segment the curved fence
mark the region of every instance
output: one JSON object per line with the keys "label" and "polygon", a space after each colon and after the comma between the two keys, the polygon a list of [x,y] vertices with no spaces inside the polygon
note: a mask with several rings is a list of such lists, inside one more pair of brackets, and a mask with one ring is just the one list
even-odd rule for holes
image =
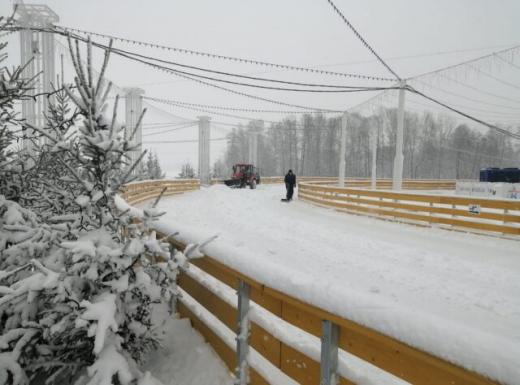
{"label": "curved fence", "polygon": [[[451,190],[455,191],[457,180],[418,179],[404,179],[402,186],[404,190]],[[371,178],[346,178],[345,183],[347,187],[358,188],[371,188]],[[298,183],[307,182],[311,182],[322,184],[338,183],[338,177],[298,177],[297,178]],[[392,189],[393,183],[392,179],[384,178],[378,178],[376,182],[376,189]],[[265,184],[284,183],[284,177],[261,177],[261,183]],[[217,184],[222,181],[219,179],[212,179],[210,184]]]}
{"label": "curved fence", "polygon": [[[337,379],[341,385],[356,383],[356,374],[345,360],[346,353],[359,358],[366,369],[380,375],[384,372],[415,384],[489,384],[494,382],[486,377],[441,359],[362,325],[301,301],[264,285],[260,282],[221,263],[207,254],[202,258],[192,261],[189,269],[182,271],[178,278],[178,284],[183,295],[176,305],[181,316],[190,318],[194,328],[200,332],[226,364],[230,371],[237,373],[238,383],[267,384],[294,382],[305,384],[334,384]],[[122,197],[132,204],[155,198],[161,193],[165,195],[178,194],[198,188],[198,182],[180,183],[150,181],[124,186]],[[331,191],[332,187],[301,184],[300,189],[307,200],[318,200],[314,203],[334,203],[329,199],[311,194],[340,193],[345,196],[345,191]],[[170,241],[178,250],[184,250],[186,245],[174,240]]]}
{"label": "curved fence", "polygon": [[454,230],[469,231],[481,234],[504,236],[520,240],[520,201],[514,201],[502,199],[459,197],[434,194],[382,191],[377,191],[357,188],[343,188],[312,183],[299,183],[298,198],[303,201],[352,213],[425,226],[434,226]]}
{"label": "curved fence", "polygon": [[163,196],[176,195],[185,193],[185,192],[197,190],[200,188],[200,183],[199,179],[178,179],[174,180],[156,180],[136,182],[128,184],[120,188],[120,195],[128,204],[133,205],[158,197],[161,192]]}

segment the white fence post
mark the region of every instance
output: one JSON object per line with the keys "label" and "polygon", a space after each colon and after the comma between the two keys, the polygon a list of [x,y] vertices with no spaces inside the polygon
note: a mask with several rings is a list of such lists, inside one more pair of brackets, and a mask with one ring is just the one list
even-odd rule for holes
{"label": "white fence post", "polygon": [[405,92],[406,82],[402,79],[399,84],[399,102],[398,107],[396,145],[396,152],[394,161],[393,178],[393,190],[402,190],[403,168],[404,159],[403,156],[403,142],[404,120],[404,114]]}
{"label": "white fence post", "polygon": [[321,385],[336,385],[338,382],[337,367],[338,369],[338,349],[339,329],[338,325],[326,320],[322,320],[321,352],[320,384]]}
{"label": "white fence post", "polygon": [[339,174],[339,180],[338,178],[339,187],[345,187],[345,176],[346,162],[345,157],[346,151],[347,131],[348,115],[345,111],[342,118],[342,125],[341,146],[340,151]]}
{"label": "white fence post", "polygon": [[247,360],[247,356],[249,352],[249,322],[247,316],[249,309],[250,301],[250,285],[241,280],[238,280],[238,300],[237,323],[237,348],[236,355],[237,359],[236,372],[236,378],[235,385],[244,385],[248,383],[249,371]]}

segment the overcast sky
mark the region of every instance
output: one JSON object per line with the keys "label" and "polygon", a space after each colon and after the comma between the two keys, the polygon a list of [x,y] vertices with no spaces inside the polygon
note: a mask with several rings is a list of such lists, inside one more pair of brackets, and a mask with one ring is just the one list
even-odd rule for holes
{"label": "overcast sky", "polygon": [[[393,77],[358,40],[326,0],[265,0],[259,1],[225,0],[184,1],[172,0],[42,0],[34,4],[47,4],[60,18],[58,25],[162,45],[236,57],[303,67],[314,67],[331,71],[386,77]],[[380,56],[404,79],[520,44],[520,0],[373,0],[335,0],[336,5]],[[181,79],[146,66],[113,56],[106,76],[121,87],[135,86],[142,88],[147,96],[193,103],[252,109],[285,110],[291,109],[244,97]],[[449,83],[439,86],[445,90],[467,96],[469,100],[431,91],[433,96],[459,106],[472,108],[479,117],[514,123],[519,120],[513,108],[520,106],[520,57],[510,56],[519,67],[491,65],[481,68],[503,82],[470,75],[462,81],[502,97],[491,96]],[[190,65],[274,79],[313,83],[345,85],[391,85],[391,82],[369,82],[357,79],[303,73],[169,52],[116,42],[117,47]],[[230,89],[287,103],[338,110],[345,110],[371,97],[376,93],[336,94],[316,94],[263,90],[225,85]],[[145,145],[145,148],[155,148],[165,169],[176,172],[185,159],[197,164],[197,143]],[[197,139],[197,127],[149,137],[160,141]],[[191,119],[205,114],[199,111],[154,104],[165,111]],[[10,36],[11,64],[19,60],[18,36]],[[282,115],[228,112],[235,115],[270,120],[278,120]],[[224,141],[212,143],[212,161],[221,155],[224,145]],[[0,14],[7,15],[12,12],[12,0],[1,0]],[[168,119],[155,111],[147,119],[148,124]],[[213,115],[213,122],[238,123],[237,119]],[[427,107],[411,103],[420,99],[407,97],[407,108],[420,110]],[[224,137],[227,132],[221,128],[213,128],[212,138]],[[392,101],[379,102],[390,107]],[[96,58],[102,58],[101,52],[97,51]],[[95,38],[101,42],[106,43],[106,39]]]}

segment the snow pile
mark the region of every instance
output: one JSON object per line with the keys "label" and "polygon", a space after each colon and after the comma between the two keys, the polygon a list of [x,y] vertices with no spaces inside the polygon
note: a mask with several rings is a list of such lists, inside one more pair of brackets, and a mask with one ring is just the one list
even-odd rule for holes
{"label": "snow pile", "polygon": [[189,319],[179,319],[169,315],[163,307],[156,307],[154,324],[161,325],[157,333],[162,336],[162,348],[151,353],[147,358],[147,362],[141,370],[150,372],[165,385],[189,385],[193,384],[204,385],[230,385],[234,383],[227,369],[220,359],[206,343],[201,335],[192,330]]}
{"label": "snow pile", "polygon": [[157,229],[166,233],[180,231],[179,240],[185,243],[197,242],[218,232],[218,238],[202,249],[212,257],[263,284],[393,337],[437,356],[505,383],[515,383],[520,376],[517,358],[520,354],[520,264],[518,257],[518,244],[512,241],[434,229],[427,229],[343,214],[296,201],[286,205],[279,202],[285,191],[282,186],[261,186],[256,190],[233,190],[219,185],[193,193],[163,200],[159,206],[168,213],[162,217]]}

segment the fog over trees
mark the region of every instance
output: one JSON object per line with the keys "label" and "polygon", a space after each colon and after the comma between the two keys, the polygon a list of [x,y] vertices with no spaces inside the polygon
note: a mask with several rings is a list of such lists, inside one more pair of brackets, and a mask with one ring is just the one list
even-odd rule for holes
{"label": "fog over trees", "polygon": [[[478,172],[481,168],[494,167],[517,167],[520,160],[520,147],[509,137],[492,130],[476,129],[448,115],[406,111],[403,150],[404,156],[404,178],[439,179],[478,179]],[[258,131],[258,166],[264,176],[282,175],[291,167],[299,176],[338,176],[341,135],[341,117],[329,117],[322,114],[305,114],[298,118],[292,116],[268,125],[261,121],[251,121],[246,125],[239,125],[227,135],[227,148],[223,159],[219,160],[219,167],[224,163],[229,170],[233,164],[248,161],[248,131]],[[349,116],[347,128],[346,173],[347,177],[370,177],[372,164],[372,138],[375,133],[377,140],[377,178],[392,178],[395,150],[397,119],[397,108],[380,108],[378,112],[366,117],[354,113]],[[508,131],[520,133],[520,126],[505,127]]]}

